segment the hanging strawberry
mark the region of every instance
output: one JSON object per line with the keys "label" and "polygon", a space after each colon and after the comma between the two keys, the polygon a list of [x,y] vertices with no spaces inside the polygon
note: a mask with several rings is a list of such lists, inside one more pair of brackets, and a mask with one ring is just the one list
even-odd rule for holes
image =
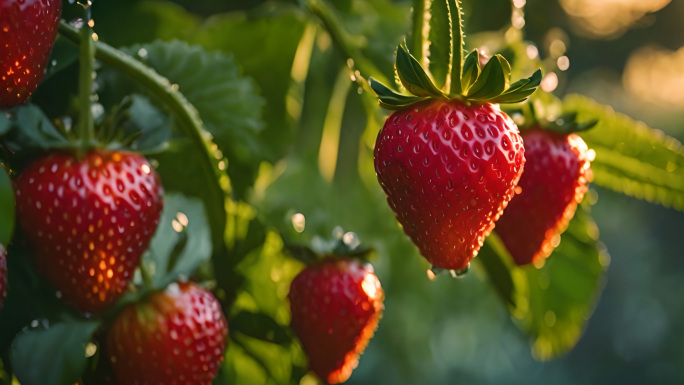
{"label": "hanging strawberry", "polygon": [[473,51],[463,60],[463,42],[459,3],[454,0],[445,0],[450,10],[450,24],[454,26],[451,36],[451,53],[448,65],[450,75],[445,77],[444,85],[440,88],[417,59],[410,54],[405,44],[398,46],[395,69],[402,86],[412,95],[399,94],[371,78],[371,86],[378,96],[382,107],[395,111],[386,121],[377,138],[374,154],[376,174],[391,207],[406,233],[432,265],[440,268],[464,271],[479,249],[513,195],[525,162],[523,144],[517,127],[510,117],[500,110],[498,103],[516,103],[524,100],[535,91],[541,80],[541,70],[529,77],[510,84],[510,65],[501,55],[495,55],[481,68],[478,50]]}
{"label": "hanging strawberry", "polygon": [[575,114],[569,114],[558,120],[563,122],[562,127],[555,123],[544,125],[536,121],[527,129],[522,130],[526,157],[526,166],[519,183],[522,192],[513,198],[497,223],[496,231],[517,264],[540,263],[553,252],[553,239],[564,231],[587,190],[587,185],[592,177],[590,166],[595,154],[575,132],[588,129],[597,122],[575,123]]}
{"label": "hanging strawberry", "polygon": [[[64,301],[74,306],[83,313],[95,313],[104,310],[124,294],[133,278],[135,270],[156,229],[163,205],[163,187],[153,167],[142,154],[131,151],[129,146],[136,135],[124,139],[123,129],[132,101],[128,98],[96,125],[92,113],[92,94],[94,52],[91,27],[85,22],[80,31],[84,42],[80,45],[79,114],[74,131],[61,130],[65,137],[37,138],[43,153],[19,171],[15,181],[17,219],[24,236],[31,248],[36,269],[56,290]],[[86,20],[90,19],[90,8],[86,8]]]}
{"label": "hanging strawberry", "polygon": [[317,253],[307,247],[290,245],[288,249],[293,256],[308,265],[292,280],[288,297],[291,311],[291,326],[308,357],[309,369],[327,384],[336,384],[346,382],[358,364],[360,357],[376,330],[384,309],[384,292],[371,264],[361,262],[371,250],[359,246],[358,239],[355,234],[350,232],[340,239],[331,241],[328,245],[330,250],[319,250],[323,254]]}

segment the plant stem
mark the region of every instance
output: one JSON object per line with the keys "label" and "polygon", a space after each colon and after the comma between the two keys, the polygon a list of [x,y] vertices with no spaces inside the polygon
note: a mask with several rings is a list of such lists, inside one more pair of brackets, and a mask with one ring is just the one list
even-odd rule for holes
{"label": "plant stem", "polygon": [[91,20],[91,12],[90,3],[85,5],[83,24],[79,31],[81,43],[79,50],[79,94],[78,101],[80,113],[77,133],[79,140],[81,149],[86,151],[94,145],[94,123],[92,113],[92,93],[95,51],[93,37],[93,32],[90,24]]}
{"label": "plant stem", "polygon": [[365,45],[365,39],[360,36],[351,36],[344,28],[341,22],[335,13],[324,0],[305,0],[303,2],[305,7],[320,20],[330,35],[334,43],[342,53],[347,60],[349,66],[352,71],[356,68],[360,71],[355,75],[358,84],[368,91],[372,92],[366,79],[371,75],[386,84],[387,80],[371,61],[366,59],[360,52],[360,47]]}
{"label": "plant stem", "polygon": [[139,267],[144,286],[148,289],[152,289],[153,287],[152,275],[151,274],[148,267],[145,263],[144,259],[142,258],[141,258],[139,263]]}
{"label": "plant stem", "polygon": [[449,93],[458,95],[462,94],[462,82],[461,84],[463,61],[463,50],[464,44],[463,27],[460,4],[460,0],[448,0],[447,3],[449,10],[452,32],[451,34],[452,38],[452,54],[451,81]]}
{"label": "plant stem", "polygon": [[426,43],[428,36],[426,36],[429,31],[429,19],[425,19],[432,0],[413,0],[413,20],[410,50],[414,56],[424,68],[428,69],[427,45]]}

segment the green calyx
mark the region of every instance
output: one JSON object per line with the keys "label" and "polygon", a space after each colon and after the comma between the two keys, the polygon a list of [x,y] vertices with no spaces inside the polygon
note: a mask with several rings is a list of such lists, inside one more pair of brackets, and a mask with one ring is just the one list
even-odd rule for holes
{"label": "green calyx", "polygon": [[568,112],[563,114],[553,121],[544,124],[544,128],[553,131],[566,135],[588,130],[595,126],[598,122],[596,119],[583,122],[577,122],[577,112]]}
{"label": "green calyx", "polygon": [[344,233],[342,229],[338,227],[338,231],[334,231],[332,238],[326,239],[316,236],[306,245],[303,244],[286,242],[285,248],[293,258],[308,265],[313,264],[331,258],[351,258],[362,261],[368,261],[374,252],[373,248],[362,245],[356,234],[352,232],[348,232]]}
{"label": "green calyx", "polygon": [[[399,94],[371,77],[370,86],[378,96],[382,107],[394,110],[405,108],[415,103],[432,98],[448,99],[458,99],[466,103],[516,103],[524,101],[536,90],[542,79],[541,70],[537,70],[532,76],[511,83],[511,66],[502,55],[495,55],[482,67],[480,63],[480,52],[475,50],[463,58],[463,37],[460,6],[458,0],[435,0],[434,3],[445,2],[446,7],[440,3],[441,8],[431,8],[432,13],[426,16],[436,27],[440,24],[451,26],[440,30],[445,32],[429,43],[420,39],[414,39],[422,53],[423,47],[447,42],[451,46],[449,55],[432,62],[424,58],[423,63],[410,53],[406,43],[402,43],[397,49],[395,69],[401,84],[411,95]],[[438,87],[430,75],[430,71],[448,74],[442,87]]]}
{"label": "green calyx", "polygon": [[586,131],[592,128],[598,123],[597,119],[590,120],[581,122],[577,120],[578,113],[574,111],[562,111],[562,105],[561,101],[551,94],[542,92],[535,94],[534,98],[529,102],[511,111],[504,111],[510,114],[516,114],[521,117],[518,125],[521,131],[529,129],[538,128],[564,135]]}

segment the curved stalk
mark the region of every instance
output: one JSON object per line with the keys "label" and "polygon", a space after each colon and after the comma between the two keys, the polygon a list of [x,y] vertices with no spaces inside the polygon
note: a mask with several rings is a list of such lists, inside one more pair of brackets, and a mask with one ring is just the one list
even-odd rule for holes
{"label": "curved stalk", "polygon": [[83,6],[85,7],[83,23],[78,32],[81,43],[79,47],[79,68],[78,101],[80,114],[77,129],[77,133],[79,141],[79,148],[84,152],[94,145],[95,138],[94,123],[92,112],[92,93],[95,51],[93,37],[93,31],[91,25],[91,9],[89,3]]}

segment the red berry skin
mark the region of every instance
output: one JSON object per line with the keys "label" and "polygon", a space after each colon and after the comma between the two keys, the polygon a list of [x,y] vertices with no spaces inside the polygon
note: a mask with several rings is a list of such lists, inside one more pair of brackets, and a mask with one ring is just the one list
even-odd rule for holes
{"label": "red berry skin", "polygon": [[80,160],[69,154],[55,153],[36,160],[25,169],[16,180],[17,217],[26,237],[33,245],[35,267],[61,294],[63,299],[85,313],[95,313],[104,309],[123,295],[132,279],[139,261],[156,229],[162,207],[163,190],[158,176],[143,156],[134,153],[93,150]]}
{"label": "red berry skin", "polygon": [[0,311],[2,308],[4,299],[7,293],[7,268],[6,251],[1,243],[0,245]]}
{"label": "red berry skin", "polygon": [[463,270],[477,253],[503,210],[513,196],[525,162],[524,149],[517,126],[496,104],[465,105],[457,100],[435,100],[420,103],[394,113],[388,118],[378,136],[374,153],[376,174],[391,207],[404,230],[431,265],[446,269]]}
{"label": "red berry skin", "polygon": [[144,302],[130,305],[118,316],[107,335],[107,355],[119,384],[136,385],[210,385],[217,373],[226,348],[228,333],[228,324],[222,312],[220,303],[209,291],[189,283],[172,284],[164,291],[155,293]]}
{"label": "red berry skin", "polygon": [[25,103],[38,86],[43,77],[50,52],[56,37],[61,11],[61,0],[0,0],[0,109],[6,109],[18,104]]}
{"label": "red berry skin", "polygon": [[590,164],[595,154],[577,134],[564,135],[555,132],[538,129],[530,129],[522,132],[526,154],[527,162],[519,184],[522,192],[514,197],[497,223],[496,229],[498,234],[518,265],[523,265],[532,263],[539,264],[552,253],[554,237],[564,231],[587,190],[587,184],[592,178]]}
{"label": "red berry skin", "polygon": [[320,263],[309,266],[297,275],[291,285],[289,295],[292,318],[291,325],[309,358],[309,367],[317,375],[329,384],[343,383],[349,378],[368,342],[373,335],[382,314],[384,294],[379,281],[370,266],[363,266],[354,260],[330,258]]}

